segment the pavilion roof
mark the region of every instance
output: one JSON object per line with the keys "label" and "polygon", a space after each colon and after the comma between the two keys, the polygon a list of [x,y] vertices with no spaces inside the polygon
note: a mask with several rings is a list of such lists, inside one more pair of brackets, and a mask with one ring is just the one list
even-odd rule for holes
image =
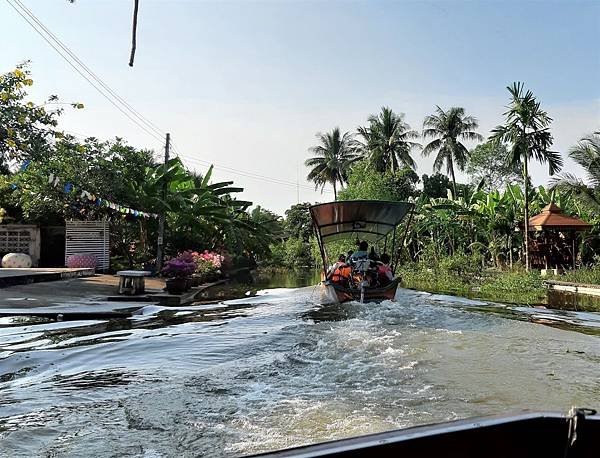
{"label": "pavilion roof", "polygon": [[540,231],[546,229],[550,229],[584,231],[591,229],[592,225],[591,225],[580,219],[575,217],[571,217],[563,214],[561,209],[555,203],[551,203],[543,208],[541,213],[529,219],[529,230]]}

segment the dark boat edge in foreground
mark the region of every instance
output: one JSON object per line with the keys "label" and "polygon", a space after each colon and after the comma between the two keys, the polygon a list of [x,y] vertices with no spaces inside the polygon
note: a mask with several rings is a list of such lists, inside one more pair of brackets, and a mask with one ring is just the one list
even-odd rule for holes
{"label": "dark boat edge in foreground", "polygon": [[514,415],[485,417],[454,421],[433,425],[421,426],[282,450],[252,456],[265,458],[302,457],[346,457],[369,456],[471,458],[469,457],[500,458],[542,457],[549,458],[590,458],[600,456],[600,417],[595,411],[584,409],[574,409],[567,415],[554,412],[525,412]]}

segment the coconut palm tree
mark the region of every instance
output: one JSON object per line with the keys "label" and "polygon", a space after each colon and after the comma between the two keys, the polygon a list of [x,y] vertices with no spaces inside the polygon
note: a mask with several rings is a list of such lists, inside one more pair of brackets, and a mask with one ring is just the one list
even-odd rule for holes
{"label": "coconut palm tree", "polygon": [[416,164],[410,153],[413,148],[419,148],[420,144],[409,140],[418,138],[418,133],[410,128],[409,124],[404,121],[404,113],[397,114],[387,107],[383,107],[378,115],[371,115],[368,119],[369,126],[362,126],[358,128],[358,133],[362,140],[360,147],[363,155],[376,170],[380,172],[390,171],[395,173],[401,166],[416,169]]}
{"label": "coconut palm tree", "polygon": [[325,185],[328,183],[332,184],[336,201],[337,199],[337,183],[343,186],[347,179],[347,175],[351,164],[359,158],[356,149],[356,144],[352,134],[347,132],[342,135],[338,126],[330,132],[324,133],[317,133],[316,137],[319,139],[320,144],[309,148],[309,151],[316,156],[306,160],[305,165],[312,168],[307,177],[308,180],[314,182],[317,189],[320,185],[322,192]]}
{"label": "coconut palm tree", "polygon": [[568,173],[563,174],[553,181],[551,188],[556,188],[568,194],[573,196],[583,203],[588,209],[598,216],[600,216],[600,130],[583,138],[574,146],[569,151],[569,156],[586,171],[587,182],[584,181],[572,174]]}
{"label": "coconut palm tree", "polygon": [[446,112],[437,105],[436,113],[425,118],[423,124],[423,138],[433,138],[433,140],[425,146],[422,152],[423,156],[428,156],[432,153],[438,151],[434,163],[434,171],[439,172],[445,163],[447,171],[452,180],[454,197],[457,198],[455,167],[463,172],[468,162],[469,152],[460,140],[483,140],[482,136],[475,131],[478,127],[478,122],[473,116],[466,116],[464,108],[460,107],[451,107]]}
{"label": "coconut palm tree", "polygon": [[527,271],[529,268],[528,224],[529,216],[529,189],[528,164],[530,159],[534,159],[541,163],[548,163],[550,176],[556,174],[562,167],[563,161],[560,153],[548,150],[554,141],[549,129],[552,118],[543,110],[530,89],[525,92],[523,83],[517,81],[507,88],[511,97],[508,110],[503,114],[506,118],[505,124],[498,126],[492,130],[491,140],[499,142],[503,141],[511,145],[508,154],[508,162],[512,165],[522,165],[524,182],[524,225],[525,261]]}

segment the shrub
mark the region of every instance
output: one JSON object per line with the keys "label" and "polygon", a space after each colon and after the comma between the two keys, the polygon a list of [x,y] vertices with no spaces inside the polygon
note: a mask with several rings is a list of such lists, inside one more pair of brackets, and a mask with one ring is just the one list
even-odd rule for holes
{"label": "shrub", "polygon": [[206,250],[202,253],[196,252],[190,252],[190,256],[195,266],[195,273],[201,275],[208,276],[219,273],[225,259],[225,257],[217,253]]}
{"label": "shrub", "polygon": [[193,262],[186,260],[186,256],[177,256],[179,257],[170,260],[166,262],[161,272],[164,276],[171,278],[176,278],[187,277],[193,274],[195,270],[196,266]]}

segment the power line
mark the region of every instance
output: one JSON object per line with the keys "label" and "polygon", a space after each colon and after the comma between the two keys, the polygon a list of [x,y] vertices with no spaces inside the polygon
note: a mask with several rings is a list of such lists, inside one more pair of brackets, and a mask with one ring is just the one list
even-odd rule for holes
{"label": "power line", "polygon": [[27,8],[22,2],[21,0],[12,0],[16,3],[24,10],[26,14],[42,28],[52,39],[60,47],[84,69],[86,73],[87,73],[105,89],[129,111],[149,128],[163,137],[165,133],[157,126],[144,116],[127,102],[86,65],[78,56],[43,24],[40,19],[35,16],[32,11]]}
{"label": "power line", "polygon": [[[123,114],[146,133],[162,143],[164,134],[162,130],[128,103],[95,73],[66,45],[55,35],[19,0],[5,0],[35,31],[39,35],[81,76],[99,93]],[[242,176],[281,185],[313,190],[312,187],[276,178],[240,170],[198,159],[187,158],[187,160],[205,165],[214,165],[215,168],[227,171]],[[183,156],[179,153],[177,148],[173,145],[175,155],[186,165]],[[89,77],[84,74],[69,58],[69,57],[82,68]],[[333,193],[328,189],[321,192]],[[70,57],[64,56],[63,51]]]}
{"label": "power line", "polygon": [[[299,187],[303,189],[314,191],[316,189],[307,185],[300,185],[297,183],[277,178],[254,173],[255,172],[244,171],[237,169],[196,158],[192,158],[188,157],[187,160],[193,163],[204,166],[213,166],[217,169],[227,171],[227,172],[250,178],[275,184],[283,185],[295,188]],[[331,190],[322,190],[326,193],[333,193]]]}
{"label": "power line", "polygon": [[[261,181],[265,181],[270,183],[284,185],[293,188],[301,188],[307,190],[315,191],[315,188],[307,185],[300,185],[297,183],[277,178],[258,174],[251,172],[242,171],[229,167],[205,161],[197,160],[205,165],[213,165],[216,169],[227,171],[227,172],[254,179]],[[328,193],[333,193],[332,191],[324,189],[323,192]]]}
{"label": "power line", "polygon": [[184,160],[178,149],[175,144],[173,140],[171,138],[171,146],[174,153],[176,157],[180,159],[183,164],[186,168],[191,170],[191,166],[190,168],[187,163]]}
{"label": "power line", "polygon": [[117,109],[135,124],[149,135],[162,142],[164,140],[154,132],[144,126],[128,113],[111,98],[101,89],[61,52],[38,28],[38,27],[25,16],[11,0],[6,0],[9,5],[43,38],[69,65],[105,98]]}

